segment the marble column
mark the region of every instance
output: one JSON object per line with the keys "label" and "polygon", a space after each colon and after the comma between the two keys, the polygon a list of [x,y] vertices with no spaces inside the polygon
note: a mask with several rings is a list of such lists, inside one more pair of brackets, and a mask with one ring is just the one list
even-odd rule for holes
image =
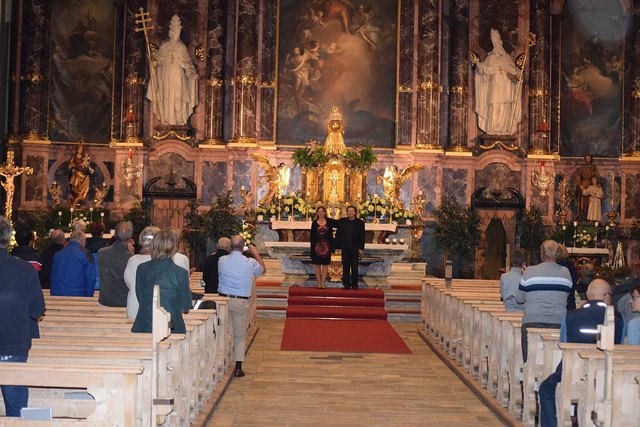
{"label": "marble column", "polygon": [[257,92],[256,88],[257,78],[257,57],[258,35],[258,12],[259,0],[245,0],[236,2],[236,39],[235,64],[235,74],[233,83],[234,109],[234,135],[232,143],[243,144],[243,143],[256,144],[256,122]]}
{"label": "marble column", "polygon": [[225,45],[226,25],[225,0],[211,0],[208,5],[207,38],[206,72],[207,78],[205,85],[206,94],[205,101],[205,144],[223,144],[223,117],[224,85]]}
{"label": "marble column", "polygon": [[549,0],[530,0],[530,14],[531,32],[536,36],[535,45],[530,47],[529,80],[529,154],[549,154],[549,114],[550,110],[549,101],[549,86],[550,82],[549,67],[550,51],[549,47],[550,31],[550,5]]}
{"label": "marble column", "polygon": [[623,141],[622,154],[626,157],[640,158],[640,50],[640,3],[634,1],[633,18],[632,27],[629,32],[629,41],[625,47],[625,55],[626,59],[625,70],[630,70],[631,75],[629,88],[630,96],[624,96],[624,110],[631,113],[624,115],[625,121],[623,125],[625,130],[625,135],[628,135],[628,141]]}
{"label": "marble column", "polygon": [[419,3],[418,44],[418,114],[417,147],[423,149],[440,149],[439,136],[440,94],[442,89],[440,78],[440,2],[435,0],[426,0]]}
{"label": "marble column", "polygon": [[450,4],[450,54],[449,77],[449,122],[449,140],[447,151],[456,152],[467,152],[468,128],[468,100],[469,92],[468,88],[469,74],[469,0],[452,0]]}
{"label": "marble column", "polygon": [[268,145],[274,145],[276,137],[275,133],[276,127],[276,94],[277,72],[276,66],[277,62],[277,36],[278,0],[262,0],[262,8],[260,27],[261,40],[260,45],[261,52],[258,57],[260,65],[259,82],[260,80],[259,97],[260,117],[259,132],[259,140],[261,144]]}
{"label": "marble column", "polygon": [[16,23],[12,37],[17,42],[11,51],[14,62],[12,66],[13,71],[10,80],[10,99],[12,115],[9,121],[9,134],[18,135],[26,135],[26,139],[37,140],[46,140],[47,116],[48,112],[47,103],[48,79],[45,75],[49,58],[48,42],[50,31],[50,2],[32,0],[18,3],[13,15],[13,22]]}
{"label": "marble column", "polygon": [[397,99],[397,113],[396,146],[400,147],[404,146],[408,148],[412,145],[414,131],[413,126],[415,122],[414,117],[414,65],[415,51],[414,33],[415,27],[414,23],[415,11],[414,2],[408,0],[404,1],[400,0],[399,19],[400,25],[398,50],[399,48]]}

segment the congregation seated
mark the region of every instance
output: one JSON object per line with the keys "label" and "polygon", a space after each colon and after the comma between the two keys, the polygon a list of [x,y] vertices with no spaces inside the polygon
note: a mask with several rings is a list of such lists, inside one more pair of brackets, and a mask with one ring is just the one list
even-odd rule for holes
{"label": "congregation seated", "polygon": [[72,232],[69,241],[66,246],[55,254],[53,260],[51,287],[51,295],[68,296],[93,296],[95,288],[97,273],[96,267],[91,254],[85,247],[86,241],[84,231],[77,230]]}
{"label": "congregation seated", "polygon": [[30,227],[24,226],[18,226],[15,231],[15,238],[17,245],[12,250],[10,254],[25,261],[29,262],[38,273],[39,278],[41,285],[44,281],[44,273],[42,270],[42,258],[39,252],[33,248],[34,238],[34,232]]}
{"label": "congregation seated", "polygon": [[51,285],[51,277],[53,261],[53,258],[56,253],[63,248],[66,242],[64,232],[60,229],[55,229],[51,231],[50,236],[51,243],[47,247],[42,250],[41,256],[43,268],[42,267],[43,277],[43,281],[42,285],[43,289],[50,289]]}
{"label": "congregation seated", "polygon": [[139,308],[131,332],[152,332],[153,289],[156,284],[160,287],[161,301],[161,306],[171,314],[171,333],[186,333],[186,327],[182,314],[190,309],[192,305],[192,298],[189,283],[188,270],[177,266],[171,258],[177,253],[178,245],[178,236],[171,230],[160,230],[153,237],[151,247],[151,260],[140,264],[137,269],[135,287]]}
{"label": "congregation seated", "polygon": [[640,285],[634,288],[629,294],[629,300],[630,309],[633,315],[625,329],[627,338],[627,344],[634,345],[640,345]]}
{"label": "congregation seated", "polygon": [[99,260],[98,267],[100,288],[99,299],[100,304],[113,307],[126,307],[128,292],[129,290],[125,282],[124,275],[129,258],[133,255],[133,242],[132,238],[133,230],[133,224],[128,221],[117,223],[114,243],[99,250]]}
{"label": "congregation seated", "polygon": [[619,312],[623,319],[624,323],[624,336],[627,336],[627,328],[631,320],[638,315],[631,310],[631,291],[636,287],[640,285],[640,278],[635,270],[627,266],[623,266],[613,271],[613,281],[612,302],[617,312]]}
{"label": "congregation seated", "polygon": [[523,273],[526,268],[528,257],[527,251],[523,249],[516,249],[511,256],[511,268],[508,272],[504,273],[500,276],[500,291],[502,300],[506,311],[523,311],[523,304],[518,303],[516,299],[516,294],[518,290]]}
{"label": "congregation seated", "polygon": [[[561,323],[560,342],[581,343],[595,343],[597,336],[597,327],[604,323],[606,308],[611,302],[611,287],[607,282],[601,279],[595,279],[590,284],[587,291],[587,302],[581,308],[568,312]],[[539,389],[540,403],[540,427],[556,427],[557,423],[556,400],[556,388],[562,377],[562,360],[554,373],[542,382]],[[615,327],[615,343],[622,343],[622,319],[617,315]]]}
{"label": "congregation seated", "polygon": [[87,225],[87,230],[91,235],[91,237],[87,239],[86,248],[93,254],[97,254],[99,250],[107,246],[108,245],[103,236],[105,229],[105,225],[101,222],[92,222]]}

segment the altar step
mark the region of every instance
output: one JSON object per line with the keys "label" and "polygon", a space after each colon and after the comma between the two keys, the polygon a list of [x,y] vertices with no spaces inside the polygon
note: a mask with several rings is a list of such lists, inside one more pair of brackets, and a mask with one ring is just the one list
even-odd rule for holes
{"label": "altar step", "polygon": [[[399,285],[400,289],[395,289],[385,290],[385,308],[388,314],[388,321],[411,322],[420,323],[420,316],[421,290],[415,286],[411,286],[412,289],[403,289],[404,285]],[[257,286],[257,313],[259,317],[280,318],[286,318],[288,288],[279,286]]]}

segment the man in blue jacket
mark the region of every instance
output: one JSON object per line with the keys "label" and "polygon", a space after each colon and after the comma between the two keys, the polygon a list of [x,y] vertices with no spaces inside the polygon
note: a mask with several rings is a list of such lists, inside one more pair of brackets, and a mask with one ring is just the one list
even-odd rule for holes
{"label": "man in blue jacket", "polygon": [[[45,306],[42,291],[36,270],[27,262],[11,256],[7,251],[12,232],[11,223],[4,217],[0,216],[0,273],[0,323],[2,330],[0,337],[0,362],[26,362],[32,339],[39,337],[37,320],[44,312]],[[28,403],[28,386],[0,386],[5,404],[6,415],[12,417],[19,417],[21,408],[26,407]]]}
{"label": "man in blue jacket", "polygon": [[84,247],[86,242],[84,231],[74,231],[71,235],[68,244],[61,250],[54,255],[51,282],[51,295],[64,296],[93,296],[95,288],[97,270],[93,260],[92,254]]}

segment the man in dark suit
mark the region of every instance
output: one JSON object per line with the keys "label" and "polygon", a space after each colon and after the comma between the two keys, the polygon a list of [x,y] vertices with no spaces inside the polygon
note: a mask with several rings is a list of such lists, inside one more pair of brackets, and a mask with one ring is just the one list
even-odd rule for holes
{"label": "man in dark suit", "polygon": [[343,273],[342,280],[344,289],[358,289],[358,269],[359,261],[364,254],[365,236],[365,225],[363,221],[356,217],[357,211],[354,206],[347,206],[347,217],[339,219],[336,234],[336,239],[337,247],[341,249]]}
{"label": "man in dark suit", "polygon": [[229,238],[225,237],[221,237],[217,243],[217,251],[213,254],[205,258],[203,265],[203,280],[205,283],[205,293],[218,293],[218,262],[221,257],[229,254],[231,250],[231,242]]}

